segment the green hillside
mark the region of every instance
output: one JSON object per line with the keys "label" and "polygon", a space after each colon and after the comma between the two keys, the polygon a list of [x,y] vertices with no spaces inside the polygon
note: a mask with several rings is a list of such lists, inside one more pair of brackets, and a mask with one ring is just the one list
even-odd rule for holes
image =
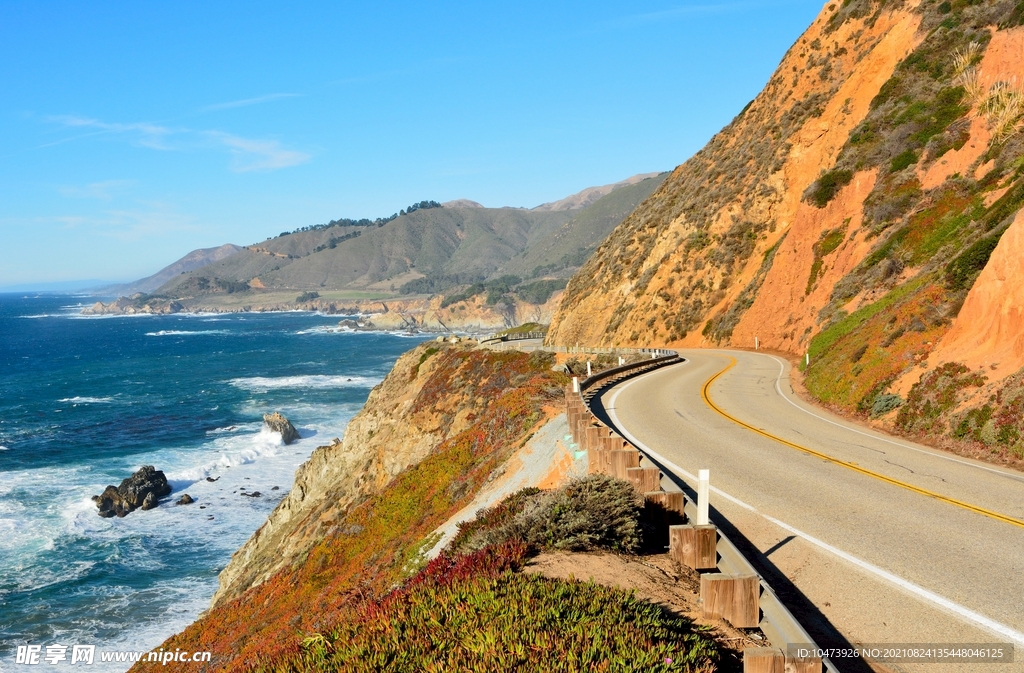
{"label": "green hillside", "polygon": [[511,259],[500,271],[526,278],[548,276],[569,277],[578,267],[582,265],[599,244],[643,201],[669,176],[667,172],[632,185],[624,186],[604,196],[588,207],[574,212],[572,219]]}
{"label": "green hillside", "polygon": [[[424,201],[388,218],[373,220],[341,220],[288,232],[244,248],[225,258],[174,277],[157,290],[155,294],[174,299],[216,294],[246,292],[252,288],[295,291],[362,290],[407,294],[503,294],[513,288],[533,303],[543,303],[588,256],[606,235],[663,181],[664,175],[617,187],[585,208],[573,209],[452,207]],[[521,283],[538,277],[548,280]]]}

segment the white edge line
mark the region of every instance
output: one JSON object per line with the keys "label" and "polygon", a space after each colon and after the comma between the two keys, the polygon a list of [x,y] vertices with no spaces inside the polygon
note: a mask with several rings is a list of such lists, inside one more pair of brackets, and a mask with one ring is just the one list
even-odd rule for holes
{"label": "white edge line", "polygon": [[[786,531],[801,538],[814,545],[839,557],[876,576],[888,581],[917,596],[997,634],[1009,638],[1019,645],[1024,645],[1024,634],[980,614],[858,558],[760,511],[754,507],[713,486],[710,490],[731,502],[753,513],[757,514]],[[635,445],[661,464],[695,483],[697,477],[652,450],[627,431],[618,418],[614,410],[615,401],[619,394],[639,379],[638,377],[617,388],[609,400],[609,404],[606,410],[620,432]]]}
{"label": "white edge line", "polygon": [[832,425],[869,438],[921,453],[926,455],[994,473],[1009,479],[1024,482],[1024,477],[1001,470],[923,449],[876,434],[865,432],[832,420],[811,411],[798,404],[783,393],[780,383],[785,370],[783,361],[775,356],[765,355],[767,357],[777,361],[781,367],[776,382],[776,390],[783,399],[802,412]]}

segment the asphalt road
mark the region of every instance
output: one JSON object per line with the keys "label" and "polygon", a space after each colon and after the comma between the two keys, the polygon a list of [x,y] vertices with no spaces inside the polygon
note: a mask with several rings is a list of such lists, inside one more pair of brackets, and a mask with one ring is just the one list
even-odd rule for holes
{"label": "asphalt road", "polygon": [[[749,352],[699,350],[681,352],[688,361],[629,380],[601,394],[600,401],[612,422],[694,489],[697,469],[710,468],[712,519],[739,545],[819,643],[884,644],[909,643],[1016,643],[1015,664],[886,664],[889,669],[915,671],[1024,671],[1024,474],[959,457],[878,433],[808,405],[794,395],[788,381],[789,364],[778,358]],[[714,410],[702,396],[704,385],[734,359],[737,363],[706,388],[711,402],[735,421]],[[736,421],[820,454],[814,455],[744,427]],[[863,666],[833,660],[843,670],[865,670]],[[963,503],[958,505],[929,494]]]}

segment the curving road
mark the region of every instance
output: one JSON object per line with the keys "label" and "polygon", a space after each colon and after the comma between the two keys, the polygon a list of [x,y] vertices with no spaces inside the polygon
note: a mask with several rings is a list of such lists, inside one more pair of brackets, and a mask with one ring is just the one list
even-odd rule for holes
{"label": "curving road", "polygon": [[[779,358],[750,352],[697,350],[680,352],[688,361],[629,380],[601,394],[600,401],[611,422],[693,489],[698,468],[711,470],[713,519],[737,542],[820,643],[1016,643],[1016,664],[888,664],[893,670],[960,671],[1024,670],[1024,475],[896,439],[848,422],[797,399],[788,383],[789,364]],[[834,660],[841,669],[864,669]]]}

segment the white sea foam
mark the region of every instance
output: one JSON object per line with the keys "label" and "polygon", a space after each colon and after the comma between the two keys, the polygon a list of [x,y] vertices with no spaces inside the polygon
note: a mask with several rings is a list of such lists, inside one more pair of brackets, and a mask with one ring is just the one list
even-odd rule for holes
{"label": "white sea foam", "polygon": [[367,388],[375,386],[383,378],[362,376],[350,376],[307,375],[303,376],[269,377],[254,377],[230,379],[228,383],[238,388],[257,393],[275,389],[325,389],[354,387],[361,388]]}
{"label": "white sea foam", "polygon": [[4,446],[0,445],[0,451],[5,451],[9,450],[9,447]]}
{"label": "white sea foam", "polygon": [[93,404],[112,403],[115,399],[112,397],[100,397],[78,396],[68,398],[64,398],[57,401],[60,402],[78,404]]}
{"label": "white sea foam", "polygon": [[147,332],[145,336],[174,336],[197,335],[224,334],[230,333],[226,330],[200,330],[196,331],[182,330],[161,330],[156,332]]}
{"label": "white sea foam", "polygon": [[296,331],[295,334],[300,335],[314,335],[337,334],[343,333],[348,334],[355,332],[355,330],[349,327],[335,326],[320,326],[312,328]]}
{"label": "white sea foam", "polygon": [[106,319],[129,318],[147,318],[162,317],[163,314],[149,313],[121,314],[92,314],[70,313],[63,317],[74,319]]}

